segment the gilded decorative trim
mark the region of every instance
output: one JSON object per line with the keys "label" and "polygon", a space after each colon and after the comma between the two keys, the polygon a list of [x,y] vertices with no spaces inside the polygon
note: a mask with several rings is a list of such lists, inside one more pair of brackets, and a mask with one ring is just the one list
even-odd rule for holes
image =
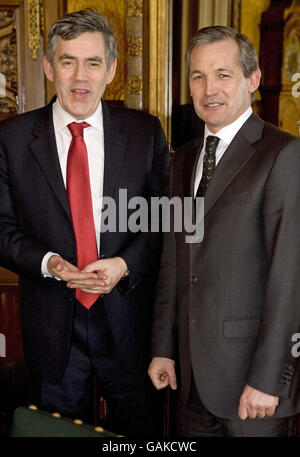
{"label": "gilded decorative trim", "polygon": [[142,77],[134,77],[132,78],[128,78],[127,85],[128,93],[131,95],[140,95],[142,94],[143,84]]}
{"label": "gilded decorative trim", "polygon": [[128,54],[132,56],[142,56],[142,38],[135,38],[129,37],[128,40]]}
{"label": "gilded decorative trim", "polygon": [[232,27],[236,29],[234,30],[240,31],[241,25],[241,0],[233,0],[232,11]]}
{"label": "gilded decorative trim", "polygon": [[16,13],[15,9],[0,10],[0,61],[1,65],[0,72],[0,114],[18,113],[18,88],[17,47],[16,24]]}
{"label": "gilded decorative trim", "polygon": [[28,31],[28,46],[32,53],[32,59],[35,60],[38,58],[37,53],[40,47],[40,7],[39,0],[28,0],[27,7]]}
{"label": "gilded decorative trim", "polygon": [[40,22],[41,24],[40,29],[42,34],[44,34],[45,30],[45,24],[44,20],[45,22],[44,15],[44,6],[42,3],[40,6]]}
{"label": "gilded decorative trim", "polygon": [[128,0],[128,10],[127,15],[130,17],[142,17],[143,13],[143,0]]}

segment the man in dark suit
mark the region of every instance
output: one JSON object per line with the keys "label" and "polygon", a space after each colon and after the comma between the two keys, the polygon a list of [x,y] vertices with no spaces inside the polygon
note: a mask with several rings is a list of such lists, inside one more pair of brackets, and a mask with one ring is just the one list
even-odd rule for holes
{"label": "man in dark suit", "polygon": [[161,389],[169,385],[173,390],[177,388],[175,361],[179,350],[178,373],[180,377],[179,406],[179,433],[186,436],[279,436],[288,434],[289,417],[300,411],[300,373],[298,359],[294,355],[292,338],[300,329],[300,140],[261,120],[251,109],[251,96],[259,86],[260,72],[254,47],[244,35],[238,34],[231,28],[217,26],[202,29],[192,39],[186,56],[191,94],[196,112],[205,122],[204,136],[188,143],[175,152],[172,167],[170,191],[172,197],[204,197],[204,237],[200,243],[186,243],[185,233],[168,233],[165,237],[154,317],[152,361],[148,372],[156,388]]}
{"label": "man in dark suit", "polygon": [[[37,387],[40,408],[88,420],[93,391],[91,384],[92,374],[98,378],[101,390],[108,402],[113,431],[132,435],[155,434],[157,427],[153,397],[154,389],[147,375],[151,321],[155,275],[159,261],[161,245],[160,234],[140,231],[134,233],[123,227],[134,210],[126,208],[130,199],[136,197],[149,198],[165,194],[167,185],[169,158],[167,143],[158,119],[141,112],[109,106],[101,100],[106,86],[114,77],[118,57],[116,39],[105,17],[88,9],[67,15],[53,25],[44,62],[45,75],[55,84],[57,99],[45,107],[2,122],[0,128],[0,257],[2,265],[20,275],[20,308],[26,365],[30,370],[32,386]],[[116,214],[107,211],[104,198],[115,202]],[[116,223],[110,231],[101,229],[111,217]]]}

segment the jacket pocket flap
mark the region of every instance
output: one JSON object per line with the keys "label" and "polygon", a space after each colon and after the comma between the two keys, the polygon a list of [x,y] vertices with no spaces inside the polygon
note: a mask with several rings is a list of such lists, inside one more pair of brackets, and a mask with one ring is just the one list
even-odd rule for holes
{"label": "jacket pocket flap", "polygon": [[228,320],[224,321],[223,326],[224,338],[254,338],[257,334],[260,321],[259,319],[247,319],[243,320]]}

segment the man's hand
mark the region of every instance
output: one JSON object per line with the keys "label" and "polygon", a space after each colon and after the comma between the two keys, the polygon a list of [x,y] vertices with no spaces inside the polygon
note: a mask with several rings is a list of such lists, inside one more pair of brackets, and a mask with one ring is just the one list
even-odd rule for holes
{"label": "man's hand", "polygon": [[265,416],[273,416],[277,407],[279,403],[279,397],[270,395],[259,391],[255,389],[248,385],[246,385],[242,394],[240,398],[240,402],[238,412],[239,417],[243,420],[249,418],[253,419],[257,417],[262,418]]}
{"label": "man's hand", "polygon": [[99,260],[88,265],[82,270],[82,273],[93,273],[97,275],[97,281],[87,281],[83,285],[80,281],[74,280],[68,282],[67,286],[71,288],[79,288],[86,292],[98,294],[108,294],[118,283],[127,271],[127,265],[125,261],[120,257],[116,257],[107,259]]}
{"label": "man's hand", "polygon": [[173,390],[177,390],[177,384],[175,370],[175,364],[174,360],[168,358],[158,357],[154,357],[152,360],[150,365],[148,369],[148,373],[154,386],[157,390],[161,390],[169,385]]}
{"label": "man's hand", "polygon": [[52,255],[49,259],[47,263],[47,267],[49,274],[59,279],[67,282],[77,280],[93,280],[98,279],[97,273],[85,272],[81,272],[78,268],[67,261],[58,255]]}

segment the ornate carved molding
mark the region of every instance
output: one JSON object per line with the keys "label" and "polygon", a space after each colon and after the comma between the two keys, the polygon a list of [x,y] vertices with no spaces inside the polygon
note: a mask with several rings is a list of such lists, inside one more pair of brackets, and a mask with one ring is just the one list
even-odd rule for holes
{"label": "ornate carved molding", "polygon": [[128,79],[127,86],[128,93],[131,95],[141,95],[142,93],[143,84],[142,77],[134,77]]}
{"label": "ornate carved molding", "polygon": [[10,9],[0,11],[0,57],[1,79],[0,84],[1,88],[0,93],[0,113],[18,113],[18,78],[17,63],[16,26],[16,17],[15,10],[10,8]]}
{"label": "ornate carved molding", "polygon": [[143,109],[143,86],[144,88],[143,79],[143,0],[127,0],[127,69],[126,92],[126,106],[137,109]]}
{"label": "ornate carved molding", "polygon": [[142,56],[142,49],[143,51],[142,42],[142,37],[136,38],[129,37],[128,40],[128,54],[132,56]]}
{"label": "ornate carved molding", "polygon": [[37,59],[37,53],[40,47],[40,24],[41,20],[40,15],[40,7],[39,0],[28,0],[27,7],[28,31],[28,46],[32,53],[32,59],[35,60]]}
{"label": "ornate carved molding", "polygon": [[142,17],[143,15],[143,0],[128,0],[128,11],[127,15],[130,17]]}

